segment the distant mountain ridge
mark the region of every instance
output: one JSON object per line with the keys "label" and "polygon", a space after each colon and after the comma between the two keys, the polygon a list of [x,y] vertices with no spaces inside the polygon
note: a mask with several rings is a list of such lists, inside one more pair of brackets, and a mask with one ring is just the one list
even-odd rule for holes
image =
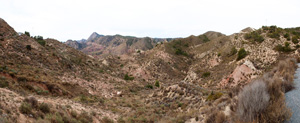
{"label": "distant mountain ridge", "polygon": [[133,53],[139,51],[144,51],[152,49],[157,43],[162,42],[167,42],[172,40],[172,38],[154,38],[146,37],[140,38],[131,36],[113,35],[101,35],[96,32],[93,32],[89,37],[87,40],[73,41],[75,40],[69,40],[64,43],[67,44],[67,45],[83,52],[89,55],[91,55],[95,57],[104,57],[110,55],[120,55]]}

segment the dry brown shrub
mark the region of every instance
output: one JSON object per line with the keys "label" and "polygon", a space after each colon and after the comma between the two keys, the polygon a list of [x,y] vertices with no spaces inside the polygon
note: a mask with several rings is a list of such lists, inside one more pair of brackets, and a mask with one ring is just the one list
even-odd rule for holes
{"label": "dry brown shrub", "polygon": [[38,102],[36,98],[34,97],[28,97],[30,98],[25,98],[24,101],[31,105],[31,106],[36,108],[37,106],[38,108]]}
{"label": "dry brown shrub", "polygon": [[226,123],[224,122],[228,121],[228,119],[223,112],[219,111],[216,111],[214,112],[210,115],[209,115],[205,121],[207,123]]}
{"label": "dry brown shrub", "polygon": [[245,122],[250,122],[256,119],[260,113],[264,112],[264,111],[268,105],[269,104],[270,96],[267,89],[267,85],[260,79],[259,79],[252,82],[248,85],[244,87],[242,91],[239,93],[238,98],[238,104],[236,114],[238,119],[236,120],[240,121]]}
{"label": "dry brown shrub", "polygon": [[274,68],[269,72],[263,75],[261,79],[255,80],[256,84],[251,83],[243,88],[243,90],[239,93],[237,102],[236,111],[234,111],[235,107],[230,108],[235,112],[236,115],[232,120],[236,122],[283,122],[291,117],[291,113],[290,109],[286,106],[285,101],[285,92],[292,90],[294,87],[293,79],[294,81],[294,74],[297,67],[297,61],[294,59],[288,59],[279,62],[277,67]]}

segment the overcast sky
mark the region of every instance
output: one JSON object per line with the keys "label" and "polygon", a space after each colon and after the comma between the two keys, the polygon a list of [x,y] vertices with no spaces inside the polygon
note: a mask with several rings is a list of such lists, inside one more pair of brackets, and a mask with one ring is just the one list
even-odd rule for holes
{"label": "overcast sky", "polygon": [[163,38],[170,37],[186,37],[190,35],[198,35],[210,31],[217,31],[229,35],[238,32],[244,28],[249,27],[259,28],[263,25],[276,25],[282,27],[300,27],[300,0],[207,0],[118,0],[0,0],[0,17],[7,21],[17,32],[29,31],[33,35],[41,35],[45,37],[54,38],[63,41],[70,39],[76,40],[89,37],[94,32],[106,35],[112,35],[117,34],[141,37],[149,36],[150,37],[159,37]]}

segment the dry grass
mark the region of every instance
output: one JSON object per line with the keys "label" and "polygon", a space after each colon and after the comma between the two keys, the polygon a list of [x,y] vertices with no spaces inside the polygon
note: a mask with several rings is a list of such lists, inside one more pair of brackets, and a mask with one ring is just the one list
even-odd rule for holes
{"label": "dry grass", "polygon": [[216,111],[214,112],[210,115],[208,117],[205,122],[208,123],[223,123],[227,121],[228,120],[224,113],[219,111]]}
{"label": "dry grass", "polygon": [[267,90],[267,87],[265,83],[261,80],[256,80],[243,88],[243,90],[239,93],[238,98],[237,116],[239,120],[244,122],[248,122],[252,121],[258,117],[257,115],[264,111],[268,105],[270,98],[270,96]]}
{"label": "dry grass", "polygon": [[297,63],[295,59],[288,59],[279,62],[277,67],[273,69],[268,73],[264,74],[260,79],[255,80],[248,85],[244,87],[242,91],[238,94],[238,102],[237,109],[235,113],[236,117],[232,120],[239,122],[283,122],[288,119],[291,115],[290,109],[286,106],[285,101],[285,93],[293,89],[294,87],[293,78],[294,80],[294,74],[297,67]]}

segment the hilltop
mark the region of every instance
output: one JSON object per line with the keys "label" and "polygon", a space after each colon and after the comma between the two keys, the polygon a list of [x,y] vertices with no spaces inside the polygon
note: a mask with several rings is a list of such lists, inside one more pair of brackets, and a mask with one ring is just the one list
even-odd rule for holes
{"label": "hilltop", "polygon": [[97,58],[102,58],[106,57],[110,55],[125,55],[148,50],[152,49],[157,44],[161,42],[166,42],[172,40],[171,38],[167,39],[161,38],[151,38],[149,37],[139,38],[131,36],[114,35],[112,36],[106,35],[108,36],[97,34],[99,33],[93,32],[90,36],[86,41],[75,41],[69,40],[64,43],[68,45],[89,55],[93,56]]}
{"label": "hilltop", "polygon": [[[284,29],[274,26],[265,26],[259,29],[247,28],[239,32],[228,36],[218,32],[211,31],[196,36],[192,35],[185,38],[168,39],[140,38],[117,35],[111,36],[105,36],[94,33],[85,41],[69,41],[62,43],[54,39],[44,39],[40,36],[34,37],[27,33],[19,35],[4,20],[0,19],[0,77],[0,89],[1,95],[0,110],[0,120],[11,122],[19,122],[23,121],[30,122],[106,122],[221,122],[225,121],[232,122],[242,121],[249,122],[254,120],[244,116],[241,112],[245,111],[240,106],[243,95],[247,97],[247,88],[256,87],[256,81],[263,77],[263,82],[268,77],[275,77],[274,81],[262,85],[263,93],[269,96],[267,101],[269,105],[261,106],[268,111],[273,111],[275,106],[282,105],[274,114],[273,122],[288,119],[287,112],[277,113],[281,111],[286,111],[281,97],[288,88],[283,91],[277,88],[287,87],[286,82],[291,82],[293,78],[287,75],[293,75],[295,60],[284,60],[290,58],[299,58],[299,47],[300,28],[292,28]],[[267,112],[263,115],[253,115],[258,118],[270,118]],[[282,84],[275,85],[273,84],[283,80]],[[259,110],[253,114],[259,114],[263,111]],[[265,92],[266,88],[272,88]]]}

